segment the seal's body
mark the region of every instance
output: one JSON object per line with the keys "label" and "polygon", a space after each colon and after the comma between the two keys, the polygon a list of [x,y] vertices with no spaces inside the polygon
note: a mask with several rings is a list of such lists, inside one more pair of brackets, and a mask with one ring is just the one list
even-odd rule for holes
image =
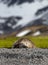
{"label": "seal's body", "polygon": [[29,39],[25,38],[22,38],[20,39],[16,42],[14,43],[13,48],[35,48],[35,44],[34,46],[33,41],[32,43]]}

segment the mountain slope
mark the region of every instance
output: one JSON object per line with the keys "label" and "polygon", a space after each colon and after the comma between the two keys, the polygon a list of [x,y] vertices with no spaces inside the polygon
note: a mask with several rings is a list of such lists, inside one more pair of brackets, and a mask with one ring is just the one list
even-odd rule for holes
{"label": "mountain slope", "polygon": [[[46,25],[44,26],[48,25],[48,1],[46,0],[41,0],[43,1],[39,0],[4,0],[6,1],[2,0],[0,2],[0,35],[1,35],[3,34],[8,35],[15,32],[17,33],[18,32],[26,27],[30,28],[28,27],[32,26],[30,27],[35,26]],[[1,9],[1,7],[2,7],[2,8]]]}

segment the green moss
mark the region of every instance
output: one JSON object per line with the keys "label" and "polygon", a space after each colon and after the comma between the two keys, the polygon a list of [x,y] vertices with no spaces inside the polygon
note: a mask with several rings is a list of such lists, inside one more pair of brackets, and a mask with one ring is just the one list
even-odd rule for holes
{"label": "green moss", "polygon": [[8,48],[12,47],[13,43],[17,40],[19,39],[16,37],[7,37],[9,38],[0,39],[0,48]]}
{"label": "green moss", "polygon": [[[39,36],[35,37],[27,36],[29,37],[25,37],[31,40],[35,45],[36,47],[43,48],[48,48],[48,36]],[[13,43],[19,39],[20,38],[14,37],[7,37],[9,38],[0,39],[0,48],[8,48],[12,47]]]}
{"label": "green moss", "polygon": [[39,37],[29,37],[29,39],[37,46],[35,47],[44,48],[48,48],[48,36],[45,37],[41,36]]}

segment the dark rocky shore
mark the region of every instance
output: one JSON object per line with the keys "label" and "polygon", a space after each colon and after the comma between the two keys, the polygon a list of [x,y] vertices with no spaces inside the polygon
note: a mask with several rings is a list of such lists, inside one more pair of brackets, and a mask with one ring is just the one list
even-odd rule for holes
{"label": "dark rocky shore", "polygon": [[40,48],[32,49],[25,49],[21,48],[23,49],[0,49],[0,65],[48,65],[48,49],[38,49]]}

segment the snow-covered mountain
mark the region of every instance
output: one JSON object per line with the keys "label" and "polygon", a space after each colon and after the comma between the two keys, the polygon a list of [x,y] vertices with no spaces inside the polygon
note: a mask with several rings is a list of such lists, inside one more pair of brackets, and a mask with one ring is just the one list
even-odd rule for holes
{"label": "snow-covered mountain", "polygon": [[48,25],[48,0],[0,0],[0,34],[8,34],[16,31],[20,31],[21,29],[25,27],[31,26],[35,25],[33,26],[38,25]]}

